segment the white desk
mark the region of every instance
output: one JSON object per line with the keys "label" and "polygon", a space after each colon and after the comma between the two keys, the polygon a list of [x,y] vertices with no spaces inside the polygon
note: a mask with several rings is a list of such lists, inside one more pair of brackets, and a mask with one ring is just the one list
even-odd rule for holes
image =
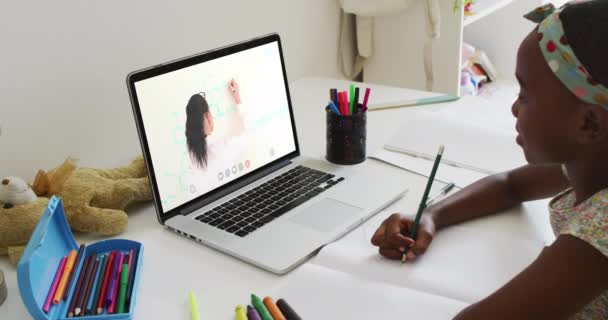
{"label": "white desk", "polygon": [[[284,276],[277,276],[179,236],[163,228],[158,224],[153,206],[149,204],[130,212],[129,230],[118,237],[141,241],[144,245],[144,259],[136,312],[136,319],[189,319],[187,296],[188,290],[194,290],[199,300],[201,319],[234,319],[234,305],[248,303],[250,294],[255,293],[261,296],[275,294],[280,287],[288,283],[297,271]],[[324,158],[325,150],[325,118],[323,109],[328,99],[328,88],[333,87],[347,88],[351,82],[319,79],[302,79],[291,83],[291,92],[300,144],[304,154]],[[441,110],[442,105],[369,112],[368,117],[368,153],[380,147],[400,124],[400,118],[420,108]],[[0,264],[5,273],[9,293],[8,298],[0,308],[0,319],[27,319],[29,315],[24,308],[17,288],[15,268],[8,263],[8,259],[1,257]],[[408,178],[403,182],[411,189],[409,194],[386,209],[381,214],[415,208],[426,182],[426,177],[398,170]],[[77,240],[90,242],[99,240],[89,235],[77,235]],[[371,160],[361,166],[387,166],[379,162]],[[377,86],[372,93],[378,94],[384,90],[398,90]],[[369,231],[377,226],[368,223],[364,228]]]}

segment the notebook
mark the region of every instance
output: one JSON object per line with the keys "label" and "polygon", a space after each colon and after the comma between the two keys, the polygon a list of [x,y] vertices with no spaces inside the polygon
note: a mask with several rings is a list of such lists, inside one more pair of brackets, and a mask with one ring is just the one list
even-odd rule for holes
{"label": "notebook", "polygon": [[539,228],[537,217],[541,216],[548,217],[546,210],[547,200],[528,203],[496,215],[449,227],[438,232],[428,251],[414,262],[402,264],[398,261],[388,260],[379,255],[376,247],[369,244],[369,240],[381,222],[394,212],[414,212],[414,208],[398,208],[398,204],[393,205],[338,241],[327,246],[308,264],[301,267],[290,281],[278,290],[278,295],[287,299],[304,318],[323,319],[392,319],[407,313],[411,319],[450,319],[466,306],[483,298],[495,291],[528,266],[555,237],[547,238],[544,228]]}
{"label": "notebook", "polygon": [[509,170],[527,163],[521,148],[515,141],[516,135],[516,130],[492,129],[479,124],[460,122],[451,119],[438,113],[426,112],[422,111],[408,114],[402,126],[388,141],[383,147],[387,150],[433,161],[440,145],[446,145],[446,150],[442,159],[442,163],[486,174],[492,174]]}

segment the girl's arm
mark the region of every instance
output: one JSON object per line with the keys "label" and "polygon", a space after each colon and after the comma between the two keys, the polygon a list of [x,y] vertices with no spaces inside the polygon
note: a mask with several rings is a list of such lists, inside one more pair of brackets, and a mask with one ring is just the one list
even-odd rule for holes
{"label": "girl's arm", "polygon": [[567,188],[569,184],[561,169],[561,165],[528,165],[507,172],[490,176],[480,180],[461,190],[444,200],[426,209],[421,218],[417,238],[412,240],[404,236],[410,233],[410,227],[414,221],[411,217],[396,213],[392,215],[381,224],[371,239],[372,244],[379,247],[379,253],[390,259],[401,259],[403,248],[412,247],[408,254],[408,259],[414,259],[425,252],[430,245],[436,231],[450,225],[497,213],[526,201],[550,197]]}
{"label": "girl's arm", "polygon": [[458,223],[499,212],[515,206],[523,202],[551,197],[567,188],[569,184],[561,169],[561,165],[528,165],[503,173],[490,176],[480,180],[461,190],[442,201],[428,208],[426,212],[432,216],[437,229]]}
{"label": "girl's arm", "polygon": [[488,297],[468,307],[459,313],[454,320],[488,320],[516,319],[521,320],[568,319],[597,297],[608,289],[608,258],[592,246],[579,238],[569,235],[560,235],[552,245],[544,249],[536,260],[522,272],[504,286]]}

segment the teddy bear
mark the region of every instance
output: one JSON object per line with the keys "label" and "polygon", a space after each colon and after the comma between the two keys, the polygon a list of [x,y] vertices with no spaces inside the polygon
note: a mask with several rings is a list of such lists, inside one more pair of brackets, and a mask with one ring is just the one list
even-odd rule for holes
{"label": "teddy bear", "polygon": [[61,197],[68,223],[73,231],[97,233],[103,235],[113,235],[126,230],[128,221],[127,214],[124,210],[127,206],[135,202],[148,201],[152,199],[152,194],[143,157],[139,157],[128,166],[110,169],[79,168],[73,159],[68,158],[63,164],[47,172],[40,170],[37,174],[31,189],[37,197],[35,202],[6,206],[6,202],[0,199],[0,255],[8,255],[10,260],[13,264],[17,263],[40,217],[43,213],[51,196],[55,195]]}
{"label": "teddy bear", "polygon": [[16,177],[5,177],[0,182],[0,202],[4,203],[4,207],[9,208],[12,206],[30,203],[36,201],[37,197],[36,195],[27,183],[20,178]]}

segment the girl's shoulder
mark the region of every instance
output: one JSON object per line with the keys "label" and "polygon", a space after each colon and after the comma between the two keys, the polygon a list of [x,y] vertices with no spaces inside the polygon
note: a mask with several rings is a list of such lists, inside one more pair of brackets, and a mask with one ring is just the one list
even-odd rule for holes
{"label": "girl's shoulder", "polygon": [[571,235],[586,241],[605,255],[608,256],[608,189],[601,190],[591,197],[576,205],[576,199],[573,190],[569,189],[556,196],[550,203],[550,216],[551,224],[556,235],[565,234]]}

